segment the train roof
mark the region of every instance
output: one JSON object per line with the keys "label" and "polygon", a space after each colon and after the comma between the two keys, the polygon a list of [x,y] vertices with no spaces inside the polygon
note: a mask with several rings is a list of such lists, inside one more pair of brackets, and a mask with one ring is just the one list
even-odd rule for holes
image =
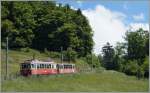
{"label": "train roof", "polygon": [[67,65],[76,65],[72,63],[57,63],[51,60],[47,61],[49,60],[45,61],[43,61],[35,59],[30,59],[32,60],[26,60],[22,63],[25,64],[23,63],[27,64],[25,63],[36,64],[34,63],[41,64],[54,64]]}
{"label": "train roof", "polygon": [[46,63],[47,64],[52,63],[52,64],[56,62],[52,61],[42,61],[35,59],[33,60],[27,60],[22,63],[34,63],[32,64],[37,63]]}

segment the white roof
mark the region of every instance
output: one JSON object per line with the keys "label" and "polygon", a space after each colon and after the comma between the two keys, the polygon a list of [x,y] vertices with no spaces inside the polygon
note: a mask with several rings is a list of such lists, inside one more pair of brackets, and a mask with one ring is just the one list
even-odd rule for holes
{"label": "white roof", "polygon": [[42,64],[44,63],[47,64],[51,64],[49,63],[54,64],[56,62],[50,61],[49,62],[41,61],[36,59],[34,60],[28,60],[25,62],[30,62],[31,64],[34,63],[32,64],[37,63],[41,64],[40,63]]}

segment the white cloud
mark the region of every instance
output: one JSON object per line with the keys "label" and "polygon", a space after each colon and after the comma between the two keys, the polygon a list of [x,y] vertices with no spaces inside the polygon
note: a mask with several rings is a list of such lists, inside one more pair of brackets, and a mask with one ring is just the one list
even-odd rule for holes
{"label": "white cloud", "polygon": [[137,15],[133,15],[133,19],[137,21],[143,20],[144,19],[144,15],[145,14],[141,13]]}
{"label": "white cloud", "polygon": [[88,19],[93,31],[94,31],[94,37],[93,37],[95,44],[94,48],[94,53],[98,54],[99,52],[100,54],[101,49],[104,44],[106,44],[106,42],[110,42],[113,46],[118,41],[123,41],[122,35],[123,36],[126,30],[125,26],[123,22],[125,17],[126,17],[126,15],[120,12],[116,12],[112,11],[101,5],[97,5],[95,9],[91,10],[92,9],[85,10],[84,9],[82,13],[88,18]]}
{"label": "white cloud", "polygon": [[133,31],[139,30],[139,28],[143,28],[143,30],[145,30],[149,31],[149,24],[147,23],[130,23],[129,27],[127,27]]}
{"label": "white cloud", "polygon": [[78,9],[72,6],[69,7],[72,8],[70,9],[76,10]]}

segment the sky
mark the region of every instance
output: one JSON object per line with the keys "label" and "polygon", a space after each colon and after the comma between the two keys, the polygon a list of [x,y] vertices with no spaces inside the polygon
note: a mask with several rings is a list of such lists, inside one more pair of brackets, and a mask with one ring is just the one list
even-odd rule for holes
{"label": "sky", "polygon": [[150,1],[148,0],[106,0],[56,0],[56,3],[68,4],[72,7],[71,8],[75,10],[79,8],[81,9],[83,15],[87,18],[92,29],[94,33],[93,37],[94,43],[93,53],[97,54],[101,53],[103,45],[104,46],[108,41],[111,45],[115,46],[117,42],[124,42],[125,32],[130,29],[134,31],[135,30],[139,30],[137,29],[142,28],[149,31],[149,19],[150,21],[149,15]]}

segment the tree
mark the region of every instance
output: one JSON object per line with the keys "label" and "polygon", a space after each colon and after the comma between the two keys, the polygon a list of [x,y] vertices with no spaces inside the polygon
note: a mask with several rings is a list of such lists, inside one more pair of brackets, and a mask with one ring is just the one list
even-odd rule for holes
{"label": "tree", "polygon": [[6,25],[10,26],[9,27],[8,30],[9,28],[9,40],[11,43],[9,45],[10,49],[11,48],[26,47],[32,44],[32,40],[34,37],[32,30],[33,28],[34,30],[35,22],[33,18],[32,9],[28,3],[26,2],[14,2],[10,1],[12,2],[2,2],[2,10],[4,13],[2,20],[2,38],[5,38],[7,33],[6,29]]}
{"label": "tree", "polygon": [[113,59],[115,66],[115,68],[114,69],[118,71],[122,71],[123,69],[124,62],[126,53],[126,47],[125,43],[117,42],[116,46],[115,47],[115,52],[114,61]]}
{"label": "tree", "polygon": [[81,10],[76,11],[76,10],[71,9],[69,5],[62,6],[60,5],[58,6],[52,1],[27,2],[27,1],[23,2],[19,2],[7,1],[6,2],[2,2],[2,42],[6,42],[4,40],[6,37],[8,33],[6,29],[9,29],[10,41],[11,42],[10,47],[11,49],[15,48],[19,48],[28,47],[44,51],[45,47],[48,51],[60,51],[60,47],[63,46],[65,51],[70,47],[76,52],[77,52],[79,57],[84,56],[92,52],[93,42],[92,35],[93,37],[93,32],[89,24],[87,18],[81,13]]}
{"label": "tree", "polygon": [[103,61],[102,66],[103,66],[107,69],[114,69],[115,67],[115,65],[113,61],[115,53],[114,50],[114,48],[107,42],[105,46],[103,48],[102,46],[103,57]]}
{"label": "tree", "polygon": [[[147,37],[148,39],[148,35],[147,31],[142,30],[144,29],[140,29],[134,32],[127,32],[126,34],[126,38],[125,38],[127,42],[127,46],[128,44],[127,50],[128,54],[127,55],[129,60],[138,60],[138,64],[140,65],[144,62],[143,61],[147,54],[148,46],[148,44],[146,44],[147,39],[148,41]],[[144,47],[146,47],[147,45],[147,48]]]}
{"label": "tree", "polygon": [[91,67],[92,68],[96,68],[100,67],[100,63],[98,58],[99,57],[94,54],[88,54],[86,57],[87,64],[88,63]]}
{"label": "tree", "polygon": [[144,72],[144,76],[148,78],[149,76],[149,57],[147,56],[144,61],[141,67],[141,68]]}
{"label": "tree", "polygon": [[146,31],[141,28],[139,30],[135,31],[128,31],[126,34],[126,35],[125,39],[127,43],[126,42],[127,46],[127,50],[126,59],[125,58],[126,62],[124,65],[124,69],[123,71],[127,74],[131,75],[135,75],[139,78],[141,78],[143,76],[147,77],[149,76],[148,65],[147,57],[149,56],[149,35],[148,31]]}
{"label": "tree", "polygon": [[71,47],[67,48],[67,49],[66,53],[67,51],[66,55],[68,59],[69,62],[74,61],[75,63],[77,55],[77,54],[74,50],[73,51]]}

